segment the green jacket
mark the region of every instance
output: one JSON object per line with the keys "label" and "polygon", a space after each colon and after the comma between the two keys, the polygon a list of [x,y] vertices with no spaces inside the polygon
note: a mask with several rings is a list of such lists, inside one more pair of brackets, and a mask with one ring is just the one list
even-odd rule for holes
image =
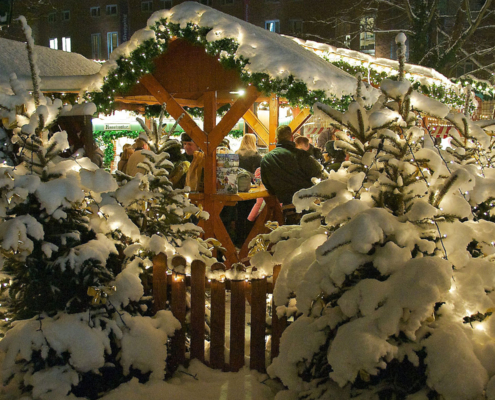
{"label": "green jacket", "polygon": [[261,162],[261,178],[264,185],[270,194],[274,194],[284,204],[291,204],[294,193],[302,189],[313,186],[312,177],[321,177],[322,167],[316,160],[303,150],[297,149],[294,142],[288,141],[277,142],[276,148],[264,156]]}

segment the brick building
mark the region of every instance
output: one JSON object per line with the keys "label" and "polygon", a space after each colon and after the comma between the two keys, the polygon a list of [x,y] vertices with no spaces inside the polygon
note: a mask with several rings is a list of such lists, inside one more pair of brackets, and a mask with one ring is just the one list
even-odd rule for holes
{"label": "brick building", "polygon": [[[397,59],[397,51],[394,39],[397,33],[396,29],[388,30],[391,23],[396,27],[408,25],[406,19],[389,6],[385,5],[378,6],[374,3],[351,0],[336,2],[332,0],[197,0],[199,2],[256,25],[279,33],[353,49],[378,57]],[[28,21],[32,27],[36,44],[67,51],[77,52],[90,59],[105,60],[116,47],[130,38],[135,31],[145,27],[148,19],[154,11],[170,8],[187,0],[43,0],[44,6],[39,6],[34,13],[31,0],[15,0],[13,15],[27,15]],[[13,26],[0,32],[1,36],[23,40],[23,36]],[[455,10],[460,0],[442,0],[442,15],[447,15],[449,9]],[[468,58],[461,68],[449,75],[461,75],[474,67]],[[445,28],[453,19],[445,18]],[[487,64],[495,61],[491,55]],[[489,39],[493,42],[493,36],[489,34]]]}

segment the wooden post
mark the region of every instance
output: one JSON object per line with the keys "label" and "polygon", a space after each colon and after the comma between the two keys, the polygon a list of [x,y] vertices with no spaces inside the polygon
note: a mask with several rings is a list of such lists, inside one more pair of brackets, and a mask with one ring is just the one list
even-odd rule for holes
{"label": "wooden post", "polygon": [[266,309],[266,292],[267,286],[266,277],[262,279],[253,279],[252,282],[251,305],[251,332],[250,355],[250,368],[261,372],[265,372],[265,331]]}
{"label": "wooden post", "polygon": [[[173,315],[178,319],[181,324],[181,329],[177,330],[171,340],[171,356],[169,364],[169,368],[172,372],[176,370],[179,365],[183,365],[185,361],[185,327],[186,305],[186,298],[185,275],[174,271],[172,275],[172,302],[171,307]],[[174,269],[180,266],[186,266],[186,260],[180,256],[175,256],[172,262]]]}
{"label": "wooden post", "polygon": [[[221,280],[213,280],[211,283],[211,333],[210,356],[210,364],[212,368],[219,369],[223,369],[225,364],[224,354],[225,338],[225,279]],[[212,271],[216,270],[225,271],[225,265],[221,263],[214,263],[211,267]]]}
{"label": "wooden post", "polygon": [[[230,369],[235,372],[239,371],[244,365],[245,349],[244,351],[245,341],[245,280],[237,280],[235,281],[231,281],[231,321],[230,344]],[[246,270],[241,265],[235,268]]]}
{"label": "wooden post", "polygon": [[153,257],[153,297],[154,301],[153,306],[153,311],[155,314],[160,310],[166,309],[167,297],[167,256],[163,253],[159,253]]}
{"label": "wooden post", "polygon": [[[277,315],[275,302],[272,297],[272,327],[271,350],[271,358],[272,360],[279,355],[280,341],[281,336],[287,325],[287,319],[285,316],[279,319]],[[275,265],[273,272],[273,287],[275,288],[276,281],[280,272],[281,265]]]}
{"label": "wooden post", "polygon": [[191,267],[191,351],[191,359],[196,358],[203,362],[204,362],[204,347],[205,325],[205,263],[199,260],[193,260]]}
{"label": "wooden post", "polygon": [[273,150],[276,146],[276,130],[279,124],[279,99],[276,94],[272,93],[270,96],[269,105],[269,151]]}

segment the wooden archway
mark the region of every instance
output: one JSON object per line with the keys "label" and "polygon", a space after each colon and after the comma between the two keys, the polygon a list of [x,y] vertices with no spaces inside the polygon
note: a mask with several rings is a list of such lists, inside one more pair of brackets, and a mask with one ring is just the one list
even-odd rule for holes
{"label": "wooden archway", "polygon": [[[167,51],[153,60],[155,67],[153,73],[142,76],[126,95],[115,96],[115,102],[120,103],[123,109],[138,108],[145,104],[166,104],[166,110],[176,121],[183,115],[179,122],[180,126],[184,129],[205,154],[204,185],[204,193],[201,198],[204,209],[209,212],[210,218],[204,225],[205,237],[217,237],[228,250],[227,259],[229,265],[239,261],[247,252],[247,245],[242,249],[243,255],[237,253],[219,216],[224,205],[229,205],[229,201],[216,195],[216,148],[242,117],[245,121],[260,138],[268,145],[270,150],[275,147],[275,133],[278,123],[279,98],[275,95],[264,96],[253,86],[244,84],[235,70],[225,70],[217,57],[207,54],[203,47],[195,46],[183,39],[170,40]],[[269,126],[265,127],[252,110],[255,102],[268,102],[270,106]],[[204,108],[204,129],[200,128],[184,110],[184,106]],[[299,129],[310,116],[309,108],[299,112],[290,125],[294,132]],[[230,103],[230,109],[217,124],[217,108]],[[265,217],[283,222],[280,210],[271,210],[272,214]],[[275,198],[266,197],[265,201],[275,209],[280,208]],[[238,94],[243,91],[243,95]]]}

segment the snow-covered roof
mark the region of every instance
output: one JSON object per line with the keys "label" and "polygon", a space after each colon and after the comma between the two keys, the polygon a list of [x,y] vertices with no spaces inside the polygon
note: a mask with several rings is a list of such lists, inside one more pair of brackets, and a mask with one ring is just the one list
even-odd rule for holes
{"label": "snow-covered roof", "polygon": [[208,42],[215,42],[226,38],[235,40],[239,45],[235,53],[234,58],[242,57],[250,61],[244,70],[248,73],[266,73],[272,78],[284,78],[292,75],[296,80],[303,81],[309,90],[322,90],[330,97],[354,94],[356,89],[356,79],[352,76],[327,62],[312,52],[299,45],[292,40],[206,6],[195,2],[184,2],[168,10],[161,10],[154,13],[148,21],[148,27],[136,32],[129,41],[122,44],[112,53],[109,61],[104,64],[100,72],[100,79],[87,89],[91,91],[98,90],[102,85],[104,77],[117,66],[116,62],[121,56],[127,57],[147,39],[156,39],[155,32],[149,27],[163,19],[185,28],[188,23],[202,27],[212,28],[206,37]]}
{"label": "snow-covered roof", "polygon": [[[398,71],[399,67],[398,61],[385,58],[374,57],[368,54],[357,51],[344,48],[338,48],[330,45],[312,41],[308,41],[297,38],[290,38],[300,45],[317,53],[317,54],[324,55],[331,61],[343,60],[348,62],[352,65],[361,65],[365,64],[366,67],[371,67],[379,71],[383,70],[389,73],[392,71]],[[413,64],[405,63],[405,72],[413,75],[417,75],[429,81],[429,83],[433,83],[450,87],[457,85],[449,79],[434,69]]]}
{"label": "snow-covered roof", "polygon": [[[99,72],[101,65],[93,61],[86,58],[80,54],[51,49],[47,47],[35,45],[34,49],[37,65],[40,71],[41,85],[41,90],[66,91],[79,91],[81,87],[85,86],[85,82],[89,75],[93,75]],[[26,88],[32,89],[31,76],[27,53],[26,44],[21,42],[0,38],[0,91],[6,92],[10,91],[9,78],[12,73],[16,73],[19,80],[24,83]]]}

